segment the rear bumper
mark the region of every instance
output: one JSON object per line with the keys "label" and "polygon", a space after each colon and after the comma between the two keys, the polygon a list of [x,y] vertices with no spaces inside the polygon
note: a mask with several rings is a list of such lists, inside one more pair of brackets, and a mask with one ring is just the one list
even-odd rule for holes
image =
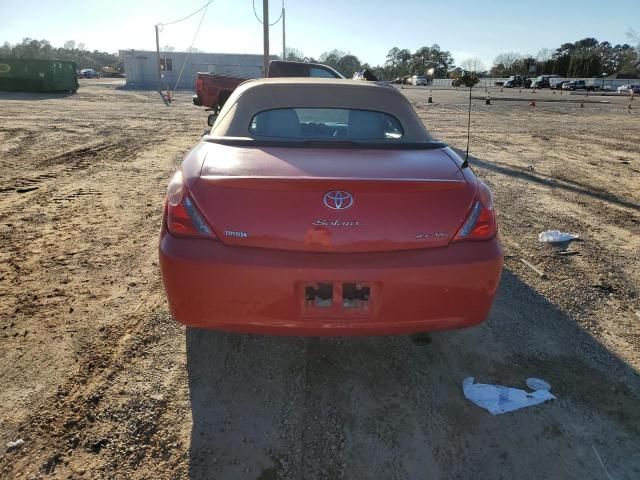
{"label": "rear bumper", "polygon": [[[218,241],[177,238],[163,230],[160,242],[160,267],[171,311],[176,320],[188,326],[237,332],[285,335],[393,335],[463,328],[478,324],[487,317],[498,285],[503,262],[502,248],[497,238],[491,241],[457,243],[445,248],[406,251],[350,254],[333,254],[289,252],[255,248],[226,246]],[[364,315],[345,310],[344,316],[335,312],[325,318],[317,310],[311,315],[305,305],[302,285],[309,282],[355,282],[373,285],[370,312]]]}

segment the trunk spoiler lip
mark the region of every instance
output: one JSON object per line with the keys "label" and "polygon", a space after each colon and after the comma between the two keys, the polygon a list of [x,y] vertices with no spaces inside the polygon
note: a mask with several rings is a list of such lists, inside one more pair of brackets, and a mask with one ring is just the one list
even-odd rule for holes
{"label": "trunk spoiler lip", "polygon": [[443,149],[449,146],[446,143],[438,141],[408,142],[397,142],[396,140],[376,142],[334,141],[331,140],[327,141],[310,139],[300,140],[283,140],[257,139],[249,137],[226,137],[222,136],[204,135],[201,140],[205,142],[231,146],[255,148],[264,147],[307,148],[325,148],[348,149],[371,150],[428,150]]}
{"label": "trunk spoiler lip", "polygon": [[413,191],[417,192],[426,191],[431,192],[457,190],[467,188],[467,183],[464,179],[398,178],[336,177],[314,176],[277,176],[241,175],[237,176],[219,175],[203,175],[198,180],[198,185],[207,184],[222,188],[241,189],[248,188],[252,189],[286,191],[298,191],[302,188],[313,188],[319,185],[326,190],[330,184],[335,189],[347,189],[356,188],[360,192],[380,192],[383,187],[388,192],[400,191],[404,192]]}
{"label": "trunk spoiler lip", "polygon": [[465,179],[451,179],[429,178],[395,178],[391,177],[387,178],[375,177],[337,177],[303,176],[288,176],[284,175],[280,176],[244,175],[203,175],[199,178],[205,181],[223,182],[228,181],[241,180],[292,181],[298,180],[309,181],[336,181],[359,182],[389,182],[432,183],[463,184],[467,183]]}

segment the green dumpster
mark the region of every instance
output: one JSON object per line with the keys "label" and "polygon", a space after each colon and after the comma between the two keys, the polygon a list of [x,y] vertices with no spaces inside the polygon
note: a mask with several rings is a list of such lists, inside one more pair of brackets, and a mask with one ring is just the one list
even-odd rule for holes
{"label": "green dumpster", "polygon": [[79,86],[76,76],[77,67],[75,62],[55,60],[23,59],[0,58],[0,90],[31,92],[75,92]]}

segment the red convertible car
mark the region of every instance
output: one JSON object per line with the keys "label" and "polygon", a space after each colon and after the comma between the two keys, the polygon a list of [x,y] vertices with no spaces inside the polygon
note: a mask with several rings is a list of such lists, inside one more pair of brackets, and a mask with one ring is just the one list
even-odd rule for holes
{"label": "red convertible car", "polygon": [[280,78],[248,81],[235,90],[220,112],[210,132],[185,158],[169,185],[160,242],[160,266],[170,307],[175,320],[190,326],[239,332],[304,335],[377,335],[408,334],[467,327],[481,323],[488,315],[498,284],[503,262],[491,192],[447,145],[433,140],[405,97],[395,87],[369,82],[327,79]]}

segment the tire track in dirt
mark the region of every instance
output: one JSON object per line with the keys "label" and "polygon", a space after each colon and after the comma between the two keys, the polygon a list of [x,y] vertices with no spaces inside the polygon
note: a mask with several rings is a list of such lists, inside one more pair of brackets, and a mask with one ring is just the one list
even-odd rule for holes
{"label": "tire track in dirt", "polygon": [[[114,458],[104,454],[111,449],[112,417],[101,418],[101,398],[110,394],[115,379],[127,376],[127,371],[158,342],[158,315],[165,308],[157,270],[157,237],[162,209],[161,202],[168,177],[185,150],[197,139],[197,135],[177,139],[167,135],[171,125],[145,124],[130,119],[133,128],[102,129],[100,137],[62,150],[54,142],[59,138],[68,145],[87,135],[40,135],[39,150],[61,152],[54,155],[30,156],[27,145],[18,161],[26,162],[38,174],[12,176],[10,188],[0,194],[1,235],[11,245],[9,265],[0,266],[0,282],[9,287],[0,299],[2,312],[13,312],[13,321],[3,325],[3,364],[15,367],[0,373],[1,383],[14,385],[1,394],[0,434],[2,438],[22,436],[28,442],[18,451],[0,455],[0,478],[47,474],[63,478],[84,471],[112,471],[127,452],[123,451]],[[145,431],[162,416],[168,402],[145,399],[122,409],[131,420],[145,408],[153,414],[135,430]],[[18,195],[16,186],[36,189]],[[139,105],[134,108],[155,109],[155,105]],[[40,366],[56,364],[52,372]],[[108,412],[118,410],[107,403]],[[129,438],[127,449],[136,443]],[[104,473],[104,478],[113,478],[113,474]],[[140,119],[154,117],[140,114]],[[134,391],[127,398],[137,398]],[[28,288],[34,295],[23,293]],[[166,452],[166,445],[157,448]],[[36,389],[26,387],[35,383]]]}
{"label": "tire track in dirt", "polygon": [[[633,224],[621,221],[626,210],[608,203],[483,168],[475,168],[494,189],[508,256],[502,287],[491,320],[480,328],[438,335],[431,348],[417,350],[405,339],[304,339],[235,335],[184,329],[175,324],[166,310],[155,259],[162,197],[170,173],[205,125],[205,114],[188,106],[186,96],[172,108],[158,107],[156,97],[108,91],[97,84],[78,100],[64,99],[76,116],[60,132],[38,132],[39,144],[26,147],[16,161],[47,175],[34,192],[0,194],[0,239],[11,248],[0,253],[0,309],[7,314],[0,331],[1,383],[14,393],[0,392],[0,438],[27,440],[22,449],[0,453],[0,478],[144,479],[219,478],[229,479],[370,478],[491,478],[601,478],[601,471],[592,454],[595,444],[615,478],[635,478],[640,466],[636,458],[639,382],[634,366],[637,327],[625,323],[629,336],[612,329],[610,349],[603,348],[606,332],[634,302],[622,285],[638,278],[631,270],[626,278],[618,273],[620,265],[633,265],[634,252],[607,246],[602,232],[576,246],[583,255],[563,259],[537,244],[536,235],[542,227],[558,226],[582,232],[606,222],[616,243],[623,240]],[[459,390],[461,377],[480,374],[485,381],[519,386],[526,375],[541,375],[551,381],[560,400],[508,416],[492,417],[466,401]],[[504,107],[504,118],[488,114],[480,120],[492,132],[511,132],[513,124],[529,123],[511,144],[506,134],[503,151],[495,137],[473,136],[472,151],[481,160],[524,171],[546,141],[536,137],[529,147],[525,135],[550,134],[544,118],[518,114]],[[534,174],[549,178],[561,159],[568,160],[566,183],[594,181],[588,171],[580,172],[576,141],[561,134],[550,144],[554,154],[543,157]],[[464,109],[459,109],[460,118],[446,112],[435,129],[454,145],[464,145]],[[143,134],[151,141],[129,155],[108,146]],[[521,265],[520,256],[542,264],[552,280],[540,281]],[[42,101],[43,116],[60,117],[60,100]],[[30,116],[24,102],[7,102],[14,119]],[[566,123],[585,116],[578,110],[564,113]],[[602,190],[621,196],[621,187],[613,182]],[[47,162],[55,148],[67,159]],[[428,127],[435,111],[425,114]],[[98,142],[91,128],[104,135]],[[616,136],[617,123],[608,134]]]}

